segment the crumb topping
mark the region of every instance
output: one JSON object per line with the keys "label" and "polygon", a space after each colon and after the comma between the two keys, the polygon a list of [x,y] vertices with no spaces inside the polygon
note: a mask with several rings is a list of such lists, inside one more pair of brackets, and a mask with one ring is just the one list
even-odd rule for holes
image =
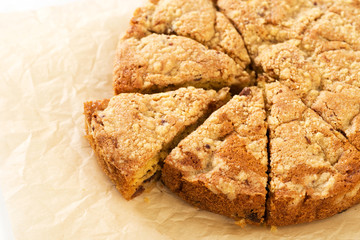
{"label": "crumb topping", "polygon": [[126,92],[143,91],[162,90],[172,86],[179,86],[194,85],[209,88],[219,88],[227,86],[235,86],[240,87],[249,84],[250,80],[249,74],[244,70],[238,67],[238,64],[231,58],[222,52],[206,48],[205,46],[189,38],[173,35],[169,36],[165,35],[152,34],[139,40],[134,38],[127,39],[120,42],[117,51],[114,72],[114,88],[116,93]]}
{"label": "crumb topping", "polygon": [[232,200],[236,198],[238,194],[256,195],[257,194],[263,195],[265,200],[266,191],[267,177],[266,173],[267,167],[267,153],[266,148],[267,142],[264,103],[262,96],[262,91],[258,88],[253,87],[249,88],[245,88],[242,95],[237,95],[225,105],[214,113],[195,131],[186,138],[182,140],[178,146],[173,150],[165,161],[165,163],[174,166],[182,172],[184,178],[190,181],[201,181],[212,191],[216,193],[222,193],[228,196]]}

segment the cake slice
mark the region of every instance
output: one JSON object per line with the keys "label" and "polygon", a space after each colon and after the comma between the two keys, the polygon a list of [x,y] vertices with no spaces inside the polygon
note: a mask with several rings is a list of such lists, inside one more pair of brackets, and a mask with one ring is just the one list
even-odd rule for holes
{"label": "cake slice", "polygon": [[177,147],[166,158],[162,172],[162,180],[167,187],[187,202],[197,207],[227,216],[237,220],[255,224],[259,224],[263,222],[265,207],[267,176],[266,172],[268,163],[267,152],[266,119],[262,89],[255,87],[250,87],[243,90],[240,94],[235,96],[225,105],[210,116],[206,121],[187,137],[181,141]]}
{"label": "cake slice", "polygon": [[328,217],[341,212],[359,202],[360,198],[360,153],[346,138],[327,123],[315,112],[309,108],[290,90],[279,82],[266,84],[266,97],[269,108],[268,122],[270,133],[269,143],[270,165],[270,176],[269,197],[267,201],[267,224],[280,226],[308,222]]}
{"label": "cake slice", "polygon": [[126,92],[141,92],[148,93],[162,91],[191,85],[197,87],[218,89],[229,86],[235,88],[242,88],[250,82],[250,76],[246,71],[238,67],[235,61],[227,55],[219,51],[209,49],[198,42],[189,38],[173,35],[164,35],[152,34],[140,39],[132,38],[120,40],[117,50],[113,76],[113,85],[115,94]]}
{"label": "cake slice", "polygon": [[231,23],[221,12],[217,11],[212,0],[161,0],[149,2],[146,6],[137,9],[131,21],[131,25],[125,37],[126,38],[132,37],[141,38],[152,33],[165,34],[174,34],[181,36],[188,37],[201,43],[212,49],[224,52],[234,59],[236,63],[240,65],[239,67],[244,68],[250,64],[250,59],[247,53],[242,37]]}
{"label": "cake slice", "polygon": [[207,116],[218,107],[225,103],[229,99],[228,89],[223,89],[218,92],[211,90],[196,89],[192,87],[188,87],[169,92],[150,95],[145,95],[137,93],[126,93],[115,96],[109,100],[105,100],[85,103],[84,108],[87,138],[95,152],[102,168],[114,183],[125,199],[129,200],[142,192],[145,184],[155,177],[160,170],[162,161],[170,151],[188,131],[195,127],[197,123]]}

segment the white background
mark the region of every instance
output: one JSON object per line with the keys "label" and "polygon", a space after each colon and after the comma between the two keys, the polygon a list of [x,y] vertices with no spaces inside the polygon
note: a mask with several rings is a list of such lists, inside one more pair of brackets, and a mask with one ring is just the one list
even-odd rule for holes
{"label": "white background", "polygon": [[[62,5],[71,2],[80,1],[78,0],[30,0],[32,1],[26,0],[11,0],[13,1],[2,0],[0,3],[0,13],[25,11],[32,10],[50,6]],[[0,240],[10,240],[14,239],[13,234],[12,236],[11,228],[4,202],[2,195],[0,190]]]}
{"label": "white background", "polygon": [[71,2],[80,1],[78,0],[1,0],[0,3],[0,12],[6,12],[23,11],[36,9],[48,6],[58,5],[62,5]]}

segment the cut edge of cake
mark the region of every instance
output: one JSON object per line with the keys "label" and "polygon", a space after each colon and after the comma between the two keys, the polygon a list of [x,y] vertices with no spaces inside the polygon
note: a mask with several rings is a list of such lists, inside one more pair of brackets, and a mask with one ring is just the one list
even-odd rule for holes
{"label": "cut edge of cake", "polygon": [[[117,152],[116,148],[121,144],[110,134],[101,137],[99,141],[94,135],[99,127],[102,131],[104,127],[97,112],[105,110],[111,100],[108,99],[88,102],[84,103],[84,109],[86,136],[97,157],[99,164],[105,173],[112,181],[125,199],[129,200],[139,195],[152,184],[153,180],[159,179],[162,161],[173,147],[184,137],[196,128],[196,126],[215,110],[224,104],[229,100],[229,89],[225,88],[218,91],[197,89],[190,87],[188,88],[181,88],[177,90],[160,94],[154,94],[150,96],[160,96],[166,94],[172,94],[176,95],[180,91],[197,91],[199,95],[207,99],[203,101],[202,111],[198,113],[200,117],[196,117],[188,123],[181,126],[177,133],[168,141],[162,144],[161,148],[158,153],[154,156],[145,160],[145,164],[142,164],[140,169],[134,173],[130,177],[127,171],[127,159],[123,160],[121,153],[113,154],[108,152],[99,142],[106,142],[106,147],[112,149],[112,152]],[[137,96],[142,94],[135,93]],[[141,146],[134,146],[135,148]]]}
{"label": "cut edge of cake", "polygon": [[267,180],[268,180],[266,172],[268,164],[267,151],[267,129],[265,120],[266,116],[264,106],[262,90],[256,87],[250,87],[243,90],[240,94],[235,96],[225,105],[215,112],[200,126],[186,138],[182,140],[179,144],[168,156],[165,160],[161,178],[165,185],[183,199],[194,206],[232,218],[238,221],[257,225],[264,222]]}

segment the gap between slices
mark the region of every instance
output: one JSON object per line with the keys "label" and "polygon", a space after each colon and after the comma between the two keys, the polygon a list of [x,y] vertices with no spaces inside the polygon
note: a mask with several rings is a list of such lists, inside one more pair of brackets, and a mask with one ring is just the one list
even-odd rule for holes
{"label": "gap between slices", "polygon": [[[119,43],[115,63],[113,84],[115,94],[126,92],[141,92],[148,93],[171,90],[184,86],[192,86],[209,89],[230,86],[236,92],[245,86],[253,84],[246,47],[248,48],[252,63],[258,74],[257,85],[266,90],[269,130],[269,157],[270,175],[268,196],[264,195],[268,206],[249,213],[238,207],[236,211],[243,212],[236,215],[216,209],[205,202],[195,201],[184,195],[179,196],[196,206],[237,219],[244,219],[248,222],[256,224],[263,222],[270,225],[285,225],[311,221],[328,217],[344,210],[359,202],[360,176],[359,153],[351,144],[360,149],[360,125],[358,92],[360,88],[360,57],[359,19],[355,18],[359,7],[349,2],[315,1],[280,1],[275,4],[271,1],[248,1],[218,0],[217,4],[224,13],[217,12],[211,1],[155,1],[151,4],[137,10],[134,14],[130,29]],[[137,177],[141,183],[154,177],[161,168],[157,163],[159,158],[163,158],[183,139],[176,149],[182,146],[188,133],[175,136],[173,141],[163,145],[158,155],[149,160],[145,168],[150,170],[141,172]],[[115,183],[121,181],[121,173],[111,174],[119,169],[109,161],[100,161],[107,154],[98,149],[89,134],[88,139],[99,156],[99,161],[105,171]],[[276,160],[286,150],[289,154],[288,161],[298,154],[297,169],[291,169],[293,176],[278,173],[285,167]],[[192,189],[188,182],[180,184],[165,175],[164,182],[168,181],[169,188],[178,193]],[[225,192],[208,186],[204,194],[226,195],[221,198],[214,197],[215,201],[229,201]],[[290,150],[281,142],[287,134],[294,140]],[[108,105],[105,101],[85,105],[85,112],[97,106]],[[223,139],[224,144],[231,141],[236,145],[237,138],[230,134]],[[203,120],[197,120],[188,131],[192,137],[197,131],[192,132]],[[213,170],[211,164],[195,174],[201,175]],[[128,199],[141,193],[144,187],[139,187]],[[233,47],[229,38],[241,39],[236,41],[240,45]],[[345,103],[331,100],[339,97],[346,99]],[[289,104],[299,108],[284,111]],[[185,157],[196,162],[194,154]],[[233,31],[233,22],[241,35]],[[336,183],[334,188],[326,184],[332,181]],[[301,175],[307,171],[314,172],[308,176]],[[318,135],[311,134],[311,129],[316,129]],[[320,124],[315,127],[309,119]],[[295,130],[305,134],[300,137]],[[290,191],[282,185],[293,187]],[[321,205],[332,206],[327,210]],[[311,160],[302,162],[305,156]],[[345,36],[347,32],[351,32],[350,37]],[[167,12],[168,7],[175,11]],[[327,198],[326,193],[334,194]],[[321,166],[320,170],[312,165]],[[260,91],[252,87],[254,92]],[[348,141],[339,132],[347,137]]]}
{"label": "gap between slices", "polygon": [[187,37],[205,45],[209,48],[223,52],[233,58],[238,65],[242,68],[247,68],[250,63],[250,59],[244,45],[242,38],[230,21],[221,12],[217,11],[212,0],[183,0],[173,1],[161,0],[154,3],[150,2],[145,6],[137,9],[130,23],[131,25],[124,38],[129,38],[134,37],[139,39],[152,33],[163,34],[175,34],[179,36]]}
{"label": "gap between slices", "polygon": [[220,0],[216,2],[223,13],[231,20],[242,35],[252,61],[258,71],[280,81],[300,96],[307,106],[311,106],[317,95],[317,91],[322,89],[326,81],[339,81],[360,86],[359,63],[360,39],[360,20],[353,17],[359,14],[360,5],[354,1],[329,1],[325,0],[313,1],[308,0],[294,1],[284,1],[258,0],[250,1]]}
{"label": "gap between slices", "polygon": [[[350,100],[348,95],[344,104],[336,104],[337,109],[333,109],[335,102],[330,103],[326,98],[331,95],[332,99],[336,97],[344,97],[344,91],[353,96],[353,92],[357,92],[360,87],[360,20],[356,17],[360,12],[360,4],[356,1],[330,1],[326,0],[314,1],[307,0],[295,1],[286,1],[256,0],[252,1],[218,0],[217,4],[222,12],[231,20],[242,36],[257,74],[262,74],[264,82],[270,82],[278,80],[296,93],[307,106],[312,108],[329,123],[347,137],[353,145],[360,149],[360,133],[358,129],[360,120],[356,113],[360,102],[356,97]],[[349,114],[347,107],[351,101],[353,105]],[[344,88],[339,85],[349,85]]]}
{"label": "gap between slices", "polygon": [[228,19],[221,13],[217,11],[212,0],[187,0],[173,1],[161,0],[151,2],[135,11],[128,31],[119,41],[116,53],[113,76],[113,85],[115,94],[126,92],[136,92],[151,93],[172,90],[180,87],[191,86],[208,89],[219,89],[223,87],[231,87],[232,92],[237,93],[244,87],[254,83],[254,73],[250,68],[250,59],[241,36]]}
{"label": "gap between slices", "polygon": [[174,141],[178,140],[188,127],[193,127],[214,110],[226,102],[229,98],[228,89],[223,89],[218,92],[211,90],[196,89],[192,87],[188,87],[169,92],[149,95],[144,95],[137,93],[121,94],[109,100],[85,103],[84,108],[86,124],[87,137],[98,157],[99,162],[106,174],[110,177],[124,197],[129,200],[144,191],[143,183],[147,181],[161,169],[160,165],[162,160],[167,154]]}

